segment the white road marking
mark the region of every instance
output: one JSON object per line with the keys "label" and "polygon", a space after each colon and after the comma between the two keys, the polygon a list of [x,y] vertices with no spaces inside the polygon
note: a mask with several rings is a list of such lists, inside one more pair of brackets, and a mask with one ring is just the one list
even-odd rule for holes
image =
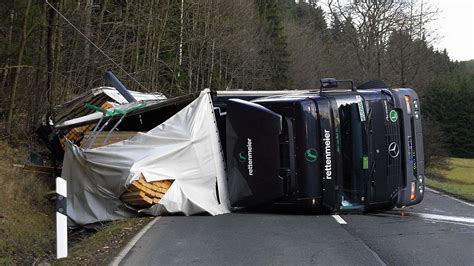
{"label": "white road marking", "polygon": [[419,217],[431,220],[445,221],[454,222],[465,223],[474,224],[474,218],[469,217],[455,216],[449,216],[445,215],[433,214],[421,213],[409,212],[410,215]]}
{"label": "white road marking", "polygon": [[472,227],[474,227],[474,224],[463,223],[457,222],[445,221],[439,220],[425,219],[426,222],[435,223],[444,223],[460,225]]}
{"label": "white road marking", "polygon": [[338,215],[332,215],[333,218],[340,224],[347,224],[347,223],[343,218]]}
{"label": "white road marking", "polygon": [[119,254],[110,264],[112,266],[118,266],[119,264],[126,256],[135,245],[142,236],[162,217],[159,216],[154,219],[150,222],[137,233],[122,250]]}
{"label": "white road marking", "polygon": [[447,197],[451,199],[459,202],[469,206],[472,207],[474,207],[474,204],[472,203],[467,202],[451,196],[444,193],[428,187],[426,187],[426,190],[433,192],[433,193],[442,195]]}

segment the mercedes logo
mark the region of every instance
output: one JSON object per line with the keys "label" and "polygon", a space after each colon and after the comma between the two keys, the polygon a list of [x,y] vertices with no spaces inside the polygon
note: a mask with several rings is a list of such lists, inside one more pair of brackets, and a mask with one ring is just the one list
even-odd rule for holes
{"label": "mercedes logo", "polygon": [[399,145],[398,147],[397,143],[393,142],[391,143],[390,143],[388,147],[388,151],[389,155],[393,158],[396,158],[399,154],[400,150],[399,149]]}

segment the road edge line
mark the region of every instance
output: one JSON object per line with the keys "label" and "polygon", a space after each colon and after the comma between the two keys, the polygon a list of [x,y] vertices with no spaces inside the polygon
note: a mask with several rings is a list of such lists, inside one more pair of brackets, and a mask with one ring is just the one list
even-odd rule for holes
{"label": "road edge line", "polygon": [[444,215],[438,214],[423,213],[413,212],[407,212],[411,215],[427,219],[439,221],[443,221],[458,222],[465,223],[474,224],[474,218],[471,217],[461,216]]}
{"label": "road edge line", "polygon": [[109,265],[112,266],[118,266],[122,260],[123,260],[138,241],[161,217],[162,216],[158,216],[151,221],[136,234],[127,244]]}
{"label": "road edge line", "polygon": [[427,190],[437,194],[443,195],[451,199],[459,202],[469,206],[472,207],[474,207],[474,204],[460,199],[452,196],[448,194],[438,190],[434,189],[430,187],[426,187]]}
{"label": "road edge line", "polygon": [[347,224],[347,222],[339,215],[332,215],[333,218],[340,224]]}
{"label": "road edge line", "polygon": [[380,264],[381,265],[385,266],[387,265],[374,250],[367,245],[363,240],[357,237],[356,239],[360,242],[361,242],[363,247],[371,253]]}
{"label": "road edge line", "polygon": [[[379,264],[385,266],[387,265],[375,251],[359,237],[352,233],[348,230],[348,227],[344,226],[340,227],[347,232],[350,236],[354,238],[354,240],[360,243],[361,243],[362,247],[364,247],[376,260]],[[341,217],[338,215],[332,215],[334,219],[339,222],[337,218],[334,216],[336,216],[345,222],[345,220]]]}

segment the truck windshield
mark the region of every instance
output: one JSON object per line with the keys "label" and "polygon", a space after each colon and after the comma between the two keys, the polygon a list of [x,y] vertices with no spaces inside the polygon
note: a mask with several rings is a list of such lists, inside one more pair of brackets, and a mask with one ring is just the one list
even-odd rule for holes
{"label": "truck windshield", "polygon": [[358,104],[356,103],[340,105],[339,109],[341,133],[341,142],[343,165],[343,178],[341,202],[341,209],[364,209],[365,182],[363,172],[363,129],[359,113]]}

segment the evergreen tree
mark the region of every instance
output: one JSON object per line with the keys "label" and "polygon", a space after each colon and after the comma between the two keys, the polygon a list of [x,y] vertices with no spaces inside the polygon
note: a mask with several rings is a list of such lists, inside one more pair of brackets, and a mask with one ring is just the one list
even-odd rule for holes
{"label": "evergreen tree", "polygon": [[307,27],[316,32],[321,32],[327,29],[327,26],[323,10],[313,1],[307,2],[300,2],[297,4],[296,13],[299,22],[306,27]]}
{"label": "evergreen tree", "polygon": [[422,100],[423,114],[426,117],[437,122],[443,134],[443,141],[450,155],[461,157],[474,158],[474,143],[472,140],[474,137],[474,106],[472,103],[474,100],[474,79],[469,80],[455,75],[451,75],[451,88],[435,88],[430,90]]}
{"label": "evergreen tree", "polygon": [[283,32],[282,20],[281,15],[282,11],[277,0],[258,0],[258,8],[261,19],[262,29],[263,27],[264,40],[262,52],[263,56],[267,59],[270,67],[271,77],[271,85],[270,89],[288,89],[290,81],[288,73],[289,65],[286,37]]}

